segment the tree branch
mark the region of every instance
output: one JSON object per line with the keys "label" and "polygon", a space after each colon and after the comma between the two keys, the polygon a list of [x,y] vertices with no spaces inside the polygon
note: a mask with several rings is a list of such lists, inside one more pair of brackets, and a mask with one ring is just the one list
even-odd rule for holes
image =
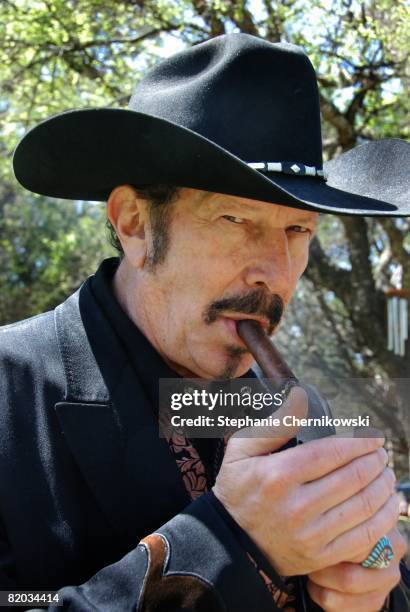
{"label": "tree branch", "polygon": [[355,95],[352,100],[345,114],[347,120],[352,126],[355,122],[357,113],[363,108],[366,96],[368,92],[374,90],[379,85],[380,81],[377,75],[373,74],[371,78],[369,77],[363,82],[362,86]]}
{"label": "tree branch", "polygon": [[350,353],[346,345],[346,340],[340,332],[332,310],[328,305],[320,288],[316,286],[314,286],[315,295],[322,310],[330,324],[330,326],[337,340],[339,349],[341,352],[345,361],[349,366],[352,373],[359,372],[360,370],[352,358]]}
{"label": "tree branch", "polygon": [[243,32],[251,35],[258,36],[259,32],[254,22],[253,17],[246,5],[246,0],[241,0],[240,2],[233,0],[230,4],[228,11],[228,15],[232,22]]}
{"label": "tree branch", "polygon": [[269,40],[273,42],[280,42],[282,38],[283,34],[283,24],[277,13],[273,7],[271,0],[264,0],[264,7],[268,15],[268,19],[266,24],[267,28],[267,35]]}
{"label": "tree branch", "polygon": [[351,266],[350,281],[350,299],[345,301],[345,305],[350,314],[355,326],[360,332],[366,346],[382,353],[385,348],[385,302],[383,293],[376,288],[370,260],[370,246],[368,236],[366,220],[362,217],[352,216],[342,216],[341,220],[344,226],[346,238],[349,244],[349,250]]}
{"label": "tree branch", "polygon": [[390,245],[393,256],[398,262],[407,267],[410,262],[410,256],[403,244],[406,232],[410,229],[407,227],[404,233],[395,225],[395,219],[387,218],[385,219],[378,219],[379,223],[388,236],[390,243]]}
{"label": "tree branch", "polygon": [[225,25],[221,17],[217,15],[216,11],[212,5],[212,2],[208,3],[207,4],[207,0],[192,0],[192,4],[194,8],[197,12],[202,18],[209,27],[211,36],[216,36],[220,35],[225,34]]}
{"label": "tree branch", "polygon": [[344,302],[349,295],[350,291],[350,275],[349,271],[336,267],[328,263],[328,259],[316,237],[311,242],[309,254],[309,263],[304,275],[317,287],[322,287],[332,291]]}
{"label": "tree branch", "polygon": [[336,130],[338,134],[338,141],[341,146],[343,151],[347,150],[353,147],[356,141],[356,135],[354,127],[349,121],[343,113],[338,110],[334,103],[324,97],[323,93],[319,92],[321,110],[324,120],[330,123]]}

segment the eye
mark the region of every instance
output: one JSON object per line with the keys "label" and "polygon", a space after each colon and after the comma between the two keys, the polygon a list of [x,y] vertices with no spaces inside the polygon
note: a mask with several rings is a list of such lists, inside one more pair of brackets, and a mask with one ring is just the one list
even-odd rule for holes
{"label": "eye", "polygon": [[310,234],[311,232],[312,231],[308,228],[298,225],[293,225],[287,228],[287,229],[297,233],[306,233]]}
{"label": "eye", "polygon": [[223,215],[223,218],[227,220],[232,223],[239,224],[241,224],[245,222],[245,220],[239,217],[228,215]]}

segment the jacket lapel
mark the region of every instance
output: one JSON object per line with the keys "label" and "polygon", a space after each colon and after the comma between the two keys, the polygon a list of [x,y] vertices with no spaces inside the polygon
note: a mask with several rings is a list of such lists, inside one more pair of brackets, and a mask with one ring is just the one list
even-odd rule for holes
{"label": "jacket lapel", "polygon": [[68,446],[92,493],[108,520],[124,541],[138,540],[180,511],[189,501],[179,470],[165,440],[159,438],[158,427],[143,389],[127,359],[117,338],[94,298],[87,282],[77,292],[55,310],[56,331],[66,378],[65,400],[55,405],[55,409]]}

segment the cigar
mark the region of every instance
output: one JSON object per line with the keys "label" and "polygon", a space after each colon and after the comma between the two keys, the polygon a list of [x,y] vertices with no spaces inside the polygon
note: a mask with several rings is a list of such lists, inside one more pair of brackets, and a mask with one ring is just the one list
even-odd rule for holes
{"label": "cigar", "polygon": [[260,367],[265,377],[272,380],[274,387],[285,387],[290,390],[290,387],[298,384],[298,380],[284,359],[262,327],[256,320],[245,319],[237,322],[236,326],[238,334]]}

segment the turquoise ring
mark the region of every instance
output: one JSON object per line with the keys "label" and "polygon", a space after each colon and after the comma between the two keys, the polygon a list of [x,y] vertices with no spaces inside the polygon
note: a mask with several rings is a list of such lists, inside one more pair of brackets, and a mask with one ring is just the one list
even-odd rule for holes
{"label": "turquoise ring", "polygon": [[387,568],[390,564],[394,556],[392,545],[388,537],[384,536],[380,538],[368,556],[361,564],[363,568],[382,569]]}

